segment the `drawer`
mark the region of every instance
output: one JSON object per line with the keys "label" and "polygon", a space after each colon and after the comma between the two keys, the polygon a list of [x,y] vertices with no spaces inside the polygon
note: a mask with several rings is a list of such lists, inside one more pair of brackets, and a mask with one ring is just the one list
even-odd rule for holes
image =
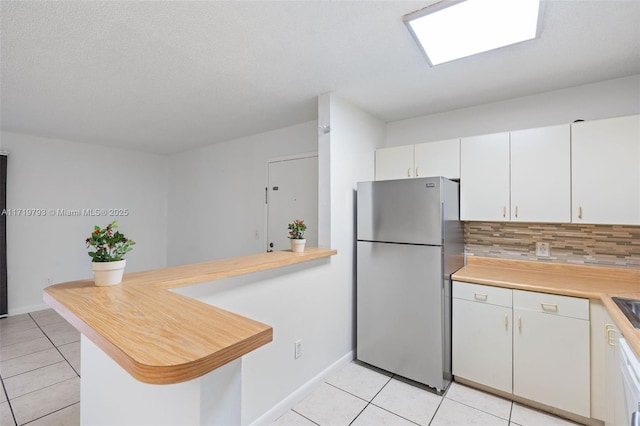
{"label": "drawer", "polygon": [[585,299],[566,296],[542,293],[518,290],[513,290],[513,307],[516,309],[522,309],[544,313],[586,320],[589,320],[589,300]]}
{"label": "drawer", "polygon": [[478,302],[507,307],[512,307],[512,290],[510,289],[483,285],[453,281],[453,298],[454,298]]}

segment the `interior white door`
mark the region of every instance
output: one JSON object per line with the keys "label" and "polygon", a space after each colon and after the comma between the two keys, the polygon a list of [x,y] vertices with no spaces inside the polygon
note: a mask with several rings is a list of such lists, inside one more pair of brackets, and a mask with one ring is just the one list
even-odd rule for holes
{"label": "interior white door", "polygon": [[267,211],[267,251],[288,250],[290,246],[288,235],[288,224],[297,219],[304,221],[307,226],[305,234],[307,247],[315,247],[318,243],[318,159],[316,155],[308,157],[268,162]]}

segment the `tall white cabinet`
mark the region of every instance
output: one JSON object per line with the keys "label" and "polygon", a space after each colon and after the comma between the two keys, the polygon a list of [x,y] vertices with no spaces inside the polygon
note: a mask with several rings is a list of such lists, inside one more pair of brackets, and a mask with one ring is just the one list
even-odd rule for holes
{"label": "tall white cabinet", "polygon": [[572,127],[572,222],[577,223],[602,224],[625,224],[636,225],[640,224],[640,115],[574,123]]}

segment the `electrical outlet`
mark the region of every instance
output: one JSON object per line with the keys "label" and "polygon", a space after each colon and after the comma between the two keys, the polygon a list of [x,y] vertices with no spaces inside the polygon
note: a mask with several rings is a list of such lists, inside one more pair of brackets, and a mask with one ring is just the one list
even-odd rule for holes
{"label": "electrical outlet", "polygon": [[549,257],[550,255],[550,250],[549,243],[545,242],[536,242],[536,256],[541,257]]}
{"label": "electrical outlet", "polygon": [[294,358],[297,359],[301,357],[302,353],[301,354],[302,348],[302,340],[297,340],[294,344]]}

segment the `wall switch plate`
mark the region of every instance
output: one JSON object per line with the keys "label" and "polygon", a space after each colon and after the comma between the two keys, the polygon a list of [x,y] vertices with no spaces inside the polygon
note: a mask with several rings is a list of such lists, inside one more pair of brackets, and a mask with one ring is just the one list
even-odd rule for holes
{"label": "wall switch plate", "polygon": [[294,345],[294,358],[297,359],[301,357],[302,344],[302,340],[297,340]]}
{"label": "wall switch plate", "polygon": [[545,242],[536,242],[536,256],[541,257],[549,257],[550,255],[550,250],[549,243]]}

